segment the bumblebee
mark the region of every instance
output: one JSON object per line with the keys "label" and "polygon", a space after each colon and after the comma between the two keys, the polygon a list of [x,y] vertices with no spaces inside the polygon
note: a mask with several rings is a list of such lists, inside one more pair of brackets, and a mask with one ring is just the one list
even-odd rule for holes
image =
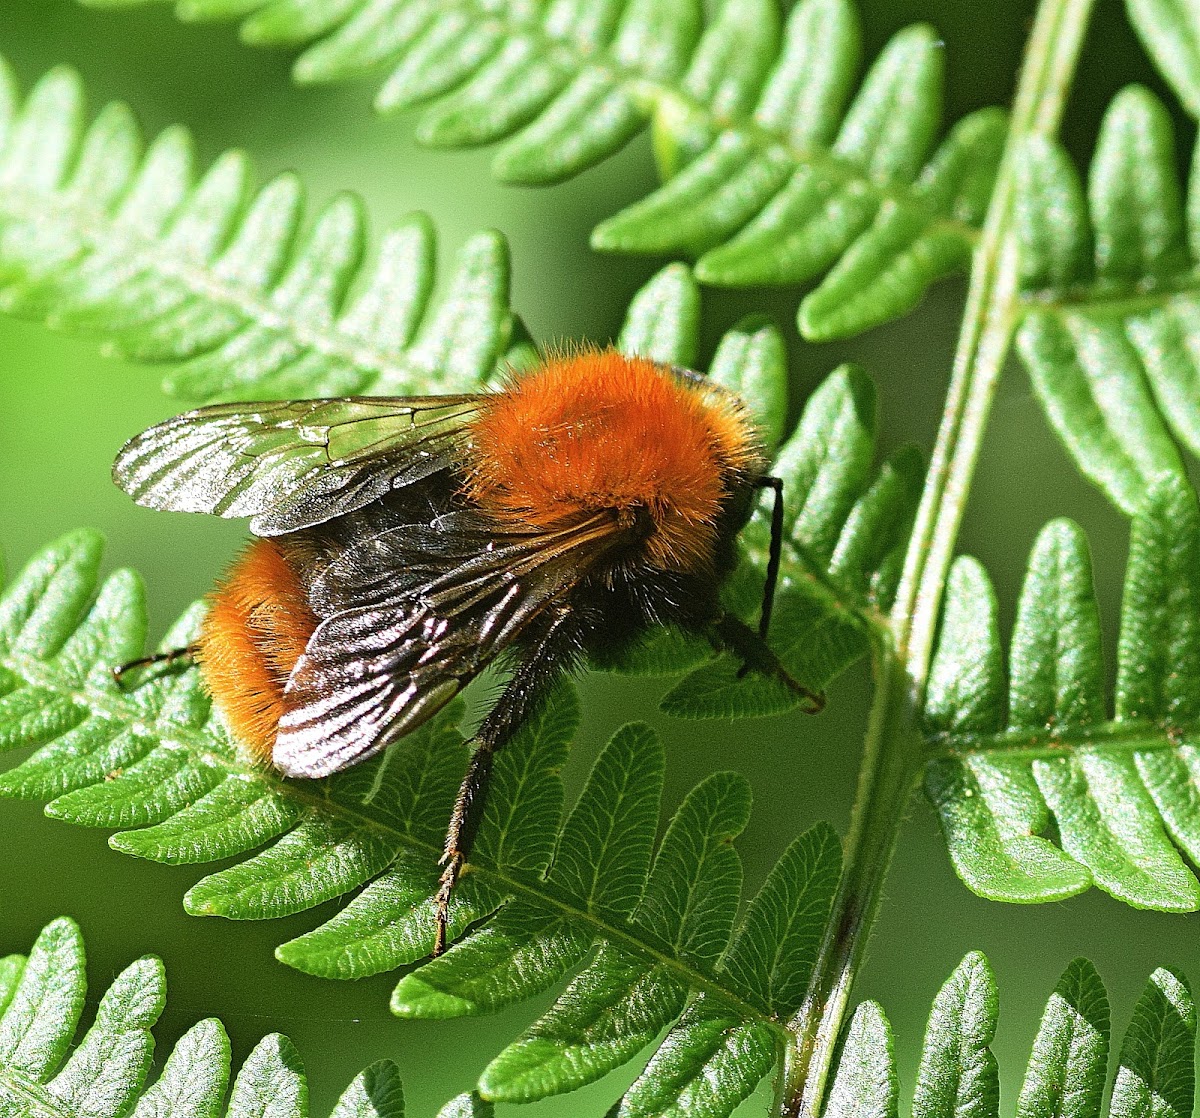
{"label": "bumblebee", "polygon": [[[113,478],[139,505],[249,519],[254,539],[209,597],[209,609],[196,645],[118,668],[191,655],[242,750],[290,777],[318,779],[367,759],[425,722],[493,662],[509,668],[507,683],[473,735],[473,751],[448,828],[437,895],[435,955],[444,949],[448,899],[472,842],[494,757],[563,675],[598,653],[610,659],[657,625],[672,623],[740,654],[748,668],[774,674],[819,710],[822,699],[793,681],[764,643],[780,558],[782,482],[766,475],[765,449],[748,411],[735,395],[691,372],[605,349],[554,357],[492,392],[457,396],[367,397],[215,405],[191,411],[149,429],[128,442],[114,462]],[[722,611],[719,590],[735,564],[735,542],[762,487],[775,490],[771,554],[758,632]]]}

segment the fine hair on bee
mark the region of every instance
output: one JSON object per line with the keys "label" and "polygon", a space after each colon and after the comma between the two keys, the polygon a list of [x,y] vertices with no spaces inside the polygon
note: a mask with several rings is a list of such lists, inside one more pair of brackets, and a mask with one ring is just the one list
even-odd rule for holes
{"label": "fine hair on bee", "polygon": [[[782,543],[782,482],[769,475],[761,435],[738,397],[692,372],[608,350],[587,349],[551,357],[492,392],[453,396],[365,397],[212,405],[153,426],[127,443],[114,462],[114,480],[139,503],[154,508],[248,518],[254,538],[211,594],[199,638],[192,647],[145,658],[117,670],[194,655],[211,696],[246,755],[293,778],[323,778],[375,755],[431,717],[483,670],[496,663],[508,670],[507,680],[472,736],[474,745],[448,827],[434,912],[434,955],[444,951],[450,896],[477,829],[493,759],[562,678],[592,656],[610,661],[658,625],[674,624],[742,657],[744,668],[774,676],[802,697],[814,713],[824,700],[792,679],[766,644]],[[772,489],[771,547],[758,630],[722,609],[719,590],[735,564],[735,542],[762,488]]]}

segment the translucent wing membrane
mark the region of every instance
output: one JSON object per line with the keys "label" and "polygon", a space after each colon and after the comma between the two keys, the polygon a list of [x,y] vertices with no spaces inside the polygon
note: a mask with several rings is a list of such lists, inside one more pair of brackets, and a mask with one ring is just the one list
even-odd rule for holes
{"label": "translucent wing membrane", "polygon": [[[746,0],[714,6],[695,0],[501,0],[342,0],[319,8],[287,0],[183,0],[177,9],[190,18],[244,15],[243,36],[252,42],[310,43],[294,67],[300,81],[333,81],[380,69],[387,74],[376,102],[384,110],[426,105],[416,136],[439,147],[504,142],[493,164],[498,178],[515,183],[557,182],[605,159],[653,121],[655,148],[666,185],[596,228],[592,243],[607,250],[693,254],[702,280],[722,285],[823,281],[801,304],[800,327],[809,338],[850,335],[910,310],[933,281],[966,266],[997,171],[1005,130],[1004,114],[990,109],[967,116],[939,142],[945,50],[934,29],[919,24],[899,31],[861,77],[861,30],[850,0],[803,0],[783,22],[776,0]],[[131,0],[90,0],[97,5]]]}
{"label": "translucent wing membrane", "polygon": [[[215,1019],[202,1020],[183,1034],[166,1057],[156,1081],[149,1083],[155,1043],[151,1032],[165,1006],[165,975],[160,959],[143,957],[119,974],[99,1000],[95,1018],[77,1043],[72,1042],[84,1010],[86,989],[84,945],[77,925],[62,917],[43,929],[28,956],[13,955],[0,960],[0,1112],[13,1118],[35,1114],[81,1118],[262,1118],[264,1100],[270,1099],[270,1114],[279,1118],[308,1118],[310,1112],[303,1063],[292,1042],[278,1033],[264,1037],[251,1052],[231,1083],[231,1047],[223,1025]],[[404,1118],[404,1100],[398,1070],[389,1059],[367,1067],[346,1089],[329,1118]]]}
{"label": "translucent wing membrane", "polygon": [[940,815],[956,869],[967,885],[984,896],[1023,902],[1059,899],[1096,885],[1135,907],[1187,912],[1200,907],[1200,886],[1181,853],[1194,863],[1200,851],[1195,739],[1200,730],[1200,521],[1194,494],[1184,481],[1166,478],[1154,488],[1142,513],[1134,521],[1122,616],[1116,695],[1106,697],[1099,622],[1086,543],[1079,528],[1065,520],[1050,523],[1038,539],[1022,593],[1006,676],[992,590],[984,570],[971,559],[960,559],[953,569],[940,643],[931,675],[926,715],[934,749],[943,755],[929,766],[926,788]]}
{"label": "translucent wing membrane", "polygon": [[497,536],[489,520],[466,509],[429,520],[397,524],[394,513],[379,517],[365,509],[352,531],[354,541],[331,566],[346,573],[337,579],[337,600],[331,600],[318,581],[316,601],[331,611],[318,626],[288,680],[273,760],[287,775],[319,778],[376,753],[429,719],[499,655],[554,602],[559,602],[588,572],[593,561],[624,536],[622,530],[608,517],[596,517],[554,532]]}
{"label": "translucent wing membrane", "polygon": [[475,412],[477,395],[418,398],[372,397],[214,405],[174,417],[139,434],[122,449],[113,466],[114,481],[140,504],[166,511],[210,513],[232,518],[250,518],[251,530],[262,537],[287,533],[349,513],[390,492],[459,462],[465,421]]}

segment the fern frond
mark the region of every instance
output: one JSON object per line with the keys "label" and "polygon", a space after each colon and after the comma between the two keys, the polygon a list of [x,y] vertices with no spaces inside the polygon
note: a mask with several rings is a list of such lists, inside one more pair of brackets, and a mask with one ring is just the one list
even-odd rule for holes
{"label": "fern frond", "polygon": [[1200,730],[1200,511],[1188,483],[1167,475],[1156,487],[1134,523],[1124,594],[1115,696],[1111,710],[1105,694],[1099,623],[1086,541],[1078,527],[1067,521],[1051,522],[1037,540],[1021,596],[1006,681],[994,597],[985,572],[973,559],[959,559],[952,571],[941,639],[930,681],[926,719],[933,746],[944,755],[928,768],[926,788],[941,817],[955,868],[972,890],[987,897],[1026,902],[1059,899],[1096,885],[1134,907],[1186,912],[1200,907],[1200,887],[1178,850],[1195,862],[1200,854],[1200,797],[1195,740]]}
{"label": "fern frond", "polygon": [[382,111],[430,102],[416,131],[423,143],[452,147],[505,141],[492,165],[502,181],[529,184],[557,182],[605,159],[653,121],[655,152],[667,185],[596,228],[592,245],[605,250],[692,254],[701,280],[718,285],[791,284],[826,277],[801,305],[800,326],[806,337],[823,339],[850,335],[909,311],[932,282],[966,266],[996,175],[1006,129],[1003,114],[987,109],[958,122],[935,151],[941,113],[944,51],[934,30],[921,24],[903,30],[886,46],[855,93],[861,49],[857,12],[850,0],[803,0],[784,23],[776,0],[730,0],[707,23],[700,0],[536,1],[341,0],[321,6],[284,0],[181,0],[176,9],[184,19],[244,17],[242,37],[256,43],[312,43],[295,64],[298,81],[334,81],[390,66],[376,103]]}
{"label": "fern frond", "polygon": [[[965,958],[937,995],[929,1018],[911,1111],[913,1118],[969,1115],[973,1118],[1000,1118],[997,1062],[990,1049],[1000,1012],[996,983],[987,959],[976,952]],[[1026,1070],[1015,1112],[1022,1118],[1096,1118],[1106,1085],[1111,1028],[1107,992],[1092,963],[1078,958],[1067,967],[1045,1009]],[[1193,1113],[1197,1011],[1187,982],[1167,969],[1158,969],[1151,976],[1135,1008],[1120,1050],[1107,1113],[1115,1116],[1154,1115],[1158,1118],[1188,1118]],[[824,1118],[898,1118],[898,1088],[890,1025],[877,1003],[860,1004],[849,1026]]]}
{"label": "fern frond", "polygon": [[[656,734],[646,726],[628,725],[612,738],[564,823],[560,771],[579,716],[573,690],[566,686],[500,755],[471,863],[451,905],[452,949],[401,978],[392,1009],[408,1017],[443,1017],[490,1011],[529,998],[583,967],[554,1007],[485,1071],[480,1088],[486,1098],[527,1099],[572,1089],[627,1061],[683,1013],[664,1050],[704,1080],[730,1058],[720,1039],[731,1027],[743,1037],[746,1060],[722,1102],[727,1114],[772,1067],[784,1020],[799,1004],[838,881],[841,845],[829,826],[817,826],[792,843],[735,929],[742,869],[730,841],[745,827],[750,798],[744,777],[718,772],[691,791],[654,852],[664,760]],[[198,881],[184,900],[189,912],[244,920],[281,917],[361,889],[331,920],[277,949],[282,962],[324,977],[354,978],[420,963],[432,949],[440,840],[466,760],[466,743],[455,727],[462,704],[443,713],[378,759],[322,782],[289,782],[242,761],[210,709],[194,669],[122,693],[113,683],[109,667],[137,650],[143,628],[140,584],[125,572],[110,577],[90,607],[100,547],[95,537],[80,532],[43,552],[0,600],[0,723],[4,748],[37,747],[29,758],[0,777],[0,795],[51,798],[47,813],[72,822],[119,828],[109,841],[116,849],[169,864],[247,857]],[[186,642],[198,619],[193,611],[166,640]]]}
{"label": "fern frond", "polygon": [[1118,94],[1105,114],[1086,192],[1065,151],[1043,139],[1028,145],[1018,167],[1017,223],[1023,284],[1023,311],[1016,344],[1052,425],[1083,473],[1129,516],[1138,511],[1153,480],[1164,472],[1181,474],[1183,466],[1176,440],[1194,454],[1200,452],[1200,206],[1200,175],[1194,171],[1186,203],[1176,170],[1173,131],[1167,110],[1150,91],[1132,85]]}
{"label": "fern frond", "polygon": [[477,384],[500,364],[519,363],[528,352],[522,329],[508,308],[508,243],[497,233],[480,233],[463,246],[446,290],[434,300],[434,230],[425,215],[414,215],[381,239],[372,267],[364,268],[365,220],[360,201],[348,194],[336,198],[305,226],[300,182],[287,173],[256,189],[246,155],[229,151],[198,176],[190,136],[181,128],[166,129],[147,148],[127,107],[111,103],[88,125],[80,78],[66,67],[49,72],[21,102],[7,65],[0,58],[0,307],[12,313],[98,334],[113,352],[137,361],[172,364],[165,388],[191,399],[242,399],[372,393],[454,392]]}
{"label": "fern frond", "polygon": [[[179,1038],[156,1081],[147,1087],[154,1046],[151,1030],[165,1007],[165,972],[159,959],[145,956],[117,976],[99,1002],[94,1023],[75,1045],[72,1041],[84,1008],[86,989],[84,944],[78,927],[68,918],[59,918],[42,930],[28,956],[11,955],[0,961],[0,1112],[15,1118],[203,1118],[259,1118],[268,1112],[275,1118],[308,1118],[307,1083],[300,1055],[288,1039],[278,1033],[264,1037],[246,1059],[223,1106],[231,1075],[231,1046],[222,1024],[214,1018],[199,1022]],[[386,1059],[366,1068],[348,1087],[331,1112],[331,1118],[404,1118],[403,1093],[396,1065]]]}

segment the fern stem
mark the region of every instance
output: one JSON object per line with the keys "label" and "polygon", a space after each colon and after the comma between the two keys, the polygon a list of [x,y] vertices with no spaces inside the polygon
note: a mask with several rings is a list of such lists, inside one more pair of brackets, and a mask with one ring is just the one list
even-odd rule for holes
{"label": "fern stem", "polygon": [[907,804],[919,780],[927,752],[917,720],[930,663],[939,607],[997,383],[1009,349],[1018,312],[1017,255],[1011,228],[1016,159],[1030,136],[1051,136],[1057,131],[1094,0],[1041,0],[1020,75],[1004,157],[982,236],[974,255],[967,301],[942,421],[910,543],[888,635],[875,649],[876,687],[850,828],[845,844],[845,869],[804,1003],[789,1025],[794,1040],[786,1056],[775,1112],[783,1118],[817,1118],[823,1108],[827,1078]]}
{"label": "fern stem", "polygon": [[804,1003],[787,1028],[795,1039],[785,1055],[784,1072],[779,1078],[776,1113],[784,1118],[814,1118],[822,1110],[826,1080],[853,986],[877,911],[879,898],[904,813],[921,772],[923,742],[908,711],[908,694],[897,657],[886,638],[877,645],[874,656],[876,699],[872,709],[849,834],[845,840],[845,866]]}
{"label": "fern stem", "polygon": [[1024,144],[1033,136],[1051,137],[1056,133],[1094,0],[1043,0],[1030,38],[1018,86],[1004,157],[978,249],[974,256],[966,307],[943,415],[892,615],[893,632],[916,696],[922,694],[931,657],[939,606],[992,402],[1018,314],[1017,259],[1011,229],[1015,163]]}

